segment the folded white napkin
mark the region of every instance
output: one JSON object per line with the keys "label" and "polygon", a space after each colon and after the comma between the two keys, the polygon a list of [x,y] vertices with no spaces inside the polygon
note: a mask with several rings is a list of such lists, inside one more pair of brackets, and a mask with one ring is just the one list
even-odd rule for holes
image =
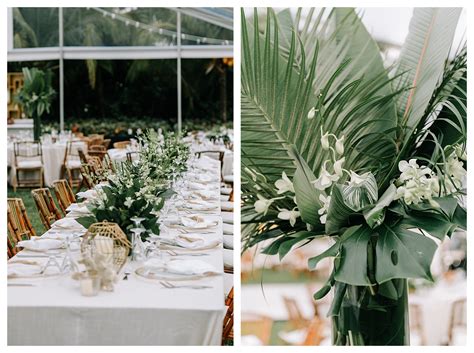
{"label": "folded white napkin", "polygon": [[28,250],[39,251],[44,251],[63,248],[64,246],[64,241],[57,239],[43,239],[40,237],[33,237],[29,240],[26,240],[18,242],[18,246]]}
{"label": "folded white napkin", "polygon": [[[42,265],[33,265],[22,263],[17,263],[13,262],[8,264],[8,270],[7,275],[9,278],[13,278],[28,277],[35,276],[40,274],[42,270]],[[48,267],[43,274],[47,275],[52,274],[59,273],[59,269],[55,267]]]}
{"label": "folded white napkin", "polygon": [[[210,275],[219,273],[212,265],[206,262],[199,260],[195,260],[173,259],[165,264],[167,272],[172,273],[184,275]],[[161,260],[157,259],[150,259],[145,262],[144,267],[153,268],[163,268],[163,264]]]}
{"label": "folded white napkin", "polygon": [[82,215],[86,215],[91,213],[89,209],[85,205],[78,207],[69,212],[71,213],[69,214],[74,213],[72,214]]}
{"label": "folded white napkin", "polygon": [[65,229],[84,230],[85,230],[85,227],[84,227],[73,218],[63,218],[58,220],[52,225],[53,230],[54,229],[58,228]]}
{"label": "folded white napkin", "polygon": [[233,268],[233,250],[225,249],[223,249],[223,258],[224,266],[229,268]]}
{"label": "folded white napkin", "polygon": [[193,190],[208,190],[206,186],[203,184],[191,181],[189,181],[187,185],[188,185],[188,189]]}
{"label": "folded white napkin", "polygon": [[218,246],[221,242],[220,240],[214,237],[206,237],[199,234],[188,233],[186,234],[180,234],[176,236],[175,241],[176,245],[184,248],[197,250],[202,249],[207,249],[212,248]]}
{"label": "folded white napkin", "polygon": [[216,226],[218,222],[212,219],[208,219],[201,216],[195,215],[193,216],[182,216],[181,219],[181,224],[188,228],[199,229],[207,228],[212,226]]}
{"label": "folded white napkin", "polygon": [[201,200],[192,199],[187,201],[183,208],[194,210],[206,211],[219,209],[219,205],[215,203],[209,202],[202,200]]}
{"label": "folded white napkin", "polygon": [[78,192],[76,195],[81,198],[89,199],[92,198],[96,198],[97,196],[97,191],[93,189],[88,190],[83,192]]}

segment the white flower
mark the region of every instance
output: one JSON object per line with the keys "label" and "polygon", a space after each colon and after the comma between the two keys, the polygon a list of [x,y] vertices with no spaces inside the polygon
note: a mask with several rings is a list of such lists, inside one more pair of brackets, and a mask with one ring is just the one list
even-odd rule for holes
{"label": "white flower", "polygon": [[277,194],[282,194],[288,191],[295,193],[294,187],[292,182],[291,181],[287,176],[285,172],[282,172],[282,179],[277,180],[275,183],[275,185],[278,190]]}
{"label": "white flower", "polygon": [[450,175],[451,176],[456,180],[457,180],[461,181],[464,177],[466,175],[466,171],[463,167],[463,162],[459,160],[455,154],[451,154],[449,158],[447,159],[445,167],[446,174]]}
{"label": "white flower", "polygon": [[127,207],[131,207],[132,203],[133,203],[133,199],[130,197],[126,197],[126,199],[124,203],[125,206]]}
{"label": "white flower", "polygon": [[329,207],[331,199],[331,196],[324,196],[323,194],[319,194],[319,199],[322,203],[322,207],[318,210],[318,214],[320,215],[320,222],[323,224],[327,223],[326,222],[327,215],[327,211]]}
{"label": "white flower", "polygon": [[345,157],[343,157],[335,162],[333,166],[335,174],[342,178],[343,175],[343,170],[342,166],[345,161]]}
{"label": "white flower", "polygon": [[342,155],[344,152],[344,135],[339,139],[336,138],[336,142],[335,146],[336,152],[340,155]]}
{"label": "white flower", "polygon": [[308,113],[307,116],[308,119],[313,119],[315,116],[315,112],[316,112],[314,107],[312,107]]}
{"label": "white flower", "polygon": [[465,161],[467,160],[467,156],[466,149],[462,146],[458,144],[454,146],[454,148],[455,152],[458,158]]}
{"label": "white flower", "polygon": [[322,135],[320,142],[321,141],[322,148],[325,150],[329,150],[329,138],[330,134],[327,132],[323,134]]}
{"label": "white flower", "polygon": [[371,173],[369,172],[359,175],[353,171],[352,170],[350,171],[351,177],[348,184],[348,185],[353,187],[355,186],[359,186],[365,183],[369,177]]}
{"label": "white flower", "polygon": [[323,165],[319,178],[311,182],[317,190],[324,190],[331,186],[333,182],[339,180],[340,176],[339,176],[335,174],[334,175],[328,172],[326,168],[326,164],[330,161],[328,160],[327,159]]}
{"label": "white flower", "polygon": [[278,218],[284,220],[289,220],[292,227],[294,227],[295,224],[298,217],[300,217],[300,212],[295,209],[297,208],[295,208],[292,210],[282,209],[278,208],[280,212],[278,214]]}
{"label": "white flower", "polygon": [[263,213],[265,216],[271,204],[273,203],[274,199],[267,199],[262,196],[259,194],[257,194],[257,196],[259,200],[254,203],[255,211],[258,213]]}
{"label": "white flower", "polygon": [[417,159],[410,159],[409,162],[403,160],[399,162],[399,170],[401,173],[399,180],[403,182],[404,181],[412,179],[417,179],[424,175],[431,175],[433,174],[430,168],[424,166],[420,167],[417,163]]}

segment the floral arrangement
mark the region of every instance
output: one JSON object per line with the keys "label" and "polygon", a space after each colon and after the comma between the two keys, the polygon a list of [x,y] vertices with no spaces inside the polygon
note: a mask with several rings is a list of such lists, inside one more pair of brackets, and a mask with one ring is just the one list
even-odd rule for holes
{"label": "floral arrangement", "polygon": [[[264,242],[263,253],[283,257],[295,247],[304,246],[315,239],[328,237],[333,245],[308,260],[308,267],[313,271],[323,258],[333,258],[333,269],[325,284],[313,296],[319,300],[333,289],[333,300],[329,312],[333,325],[333,343],[337,345],[409,345],[407,278],[420,278],[432,281],[430,266],[437,244],[459,228],[466,229],[466,211],[463,205],[466,159],[466,49],[462,48],[451,62],[447,60],[459,11],[452,9],[425,9],[414,10],[410,31],[395,72],[388,72],[384,67],[378,47],[353,9],[332,9],[324,25],[320,23],[325,9],[315,17],[313,8],[304,17],[300,8],[294,18],[288,9],[277,13],[268,8],[265,26],[261,27],[257,9],[251,21],[242,16],[242,172],[242,235],[245,249]],[[433,34],[432,21],[444,31]],[[298,22],[306,17],[304,25]],[[258,28],[267,28],[262,34]]]}
{"label": "floral arrangement", "polygon": [[[141,225],[151,233],[159,234],[158,216],[165,200],[172,195],[171,182],[182,174],[186,169],[186,163],[189,157],[189,146],[182,142],[180,136],[170,133],[165,136],[152,130],[148,130],[140,137],[139,142],[140,147],[138,160],[132,163],[127,161],[117,165],[115,173],[108,176],[108,184],[97,188],[98,196],[87,206],[93,215],[79,218],[78,222],[87,228],[92,224],[97,222],[106,221],[117,223],[127,235],[133,226],[132,217],[141,217],[145,219]],[[147,237],[144,232],[141,237]]]}

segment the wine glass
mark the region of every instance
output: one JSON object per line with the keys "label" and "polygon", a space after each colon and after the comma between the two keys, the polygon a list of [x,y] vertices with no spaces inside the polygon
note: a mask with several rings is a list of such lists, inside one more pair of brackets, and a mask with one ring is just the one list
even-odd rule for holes
{"label": "wine glass", "polygon": [[143,259],[144,255],[144,245],[141,238],[141,234],[146,231],[145,229],[140,227],[136,227],[131,229],[132,233],[132,261],[140,261]]}

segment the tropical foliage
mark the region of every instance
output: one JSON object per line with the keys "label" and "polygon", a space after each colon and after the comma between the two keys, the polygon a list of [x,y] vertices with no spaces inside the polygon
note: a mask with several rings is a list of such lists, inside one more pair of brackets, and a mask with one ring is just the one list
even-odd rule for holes
{"label": "tropical foliage", "polygon": [[55,92],[51,84],[51,71],[44,71],[34,68],[31,69],[23,68],[24,84],[17,96],[15,98],[16,101],[21,104],[27,116],[33,119],[34,123],[34,139],[39,140],[41,133],[41,118],[44,113],[48,113],[50,110],[51,102],[55,94]]}
{"label": "tropical foliage", "polygon": [[242,80],[241,103],[242,139],[242,216],[244,249],[265,241],[264,253],[284,257],[294,246],[302,246],[317,238],[329,235],[335,243],[328,250],[311,258],[308,265],[313,270],[322,258],[334,257],[333,272],[315,298],[321,298],[335,287],[334,298],[330,312],[335,324],[334,342],[338,344],[405,344],[407,339],[403,334],[404,320],[387,328],[376,328],[369,322],[381,322],[381,311],[388,322],[403,314],[397,303],[406,299],[406,278],[432,278],[429,268],[437,245],[435,239],[442,240],[459,227],[466,228],[466,210],[457,202],[462,198],[466,163],[466,47],[459,49],[453,60],[448,60],[460,9],[415,9],[410,25],[410,31],[395,67],[386,70],[377,45],[354,10],[341,8],[317,11],[311,8],[304,16],[300,8],[294,18],[288,9],[279,12],[269,9],[262,25],[256,9],[248,18],[242,12]]}
{"label": "tropical foliage", "polygon": [[189,146],[182,142],[181,136],[170,133],[165,136],[153,130],[148,130],[140,138],[139,158],[134,162],[123,162],[115,166],[115,173],[109,175],[107,185],[103,185],[97,189],[98,196],[87,206],[93,215],[79,218],[78,222],[87,228],[93,223],[106,220],[117,223],[127,235],[133,224],[132,217],[144,217],[142,224],[149,233],[159,234],[158,216],[165,200],[172,195],[171,182],[177,179],[187,168],[187,161],[189,157]]}

